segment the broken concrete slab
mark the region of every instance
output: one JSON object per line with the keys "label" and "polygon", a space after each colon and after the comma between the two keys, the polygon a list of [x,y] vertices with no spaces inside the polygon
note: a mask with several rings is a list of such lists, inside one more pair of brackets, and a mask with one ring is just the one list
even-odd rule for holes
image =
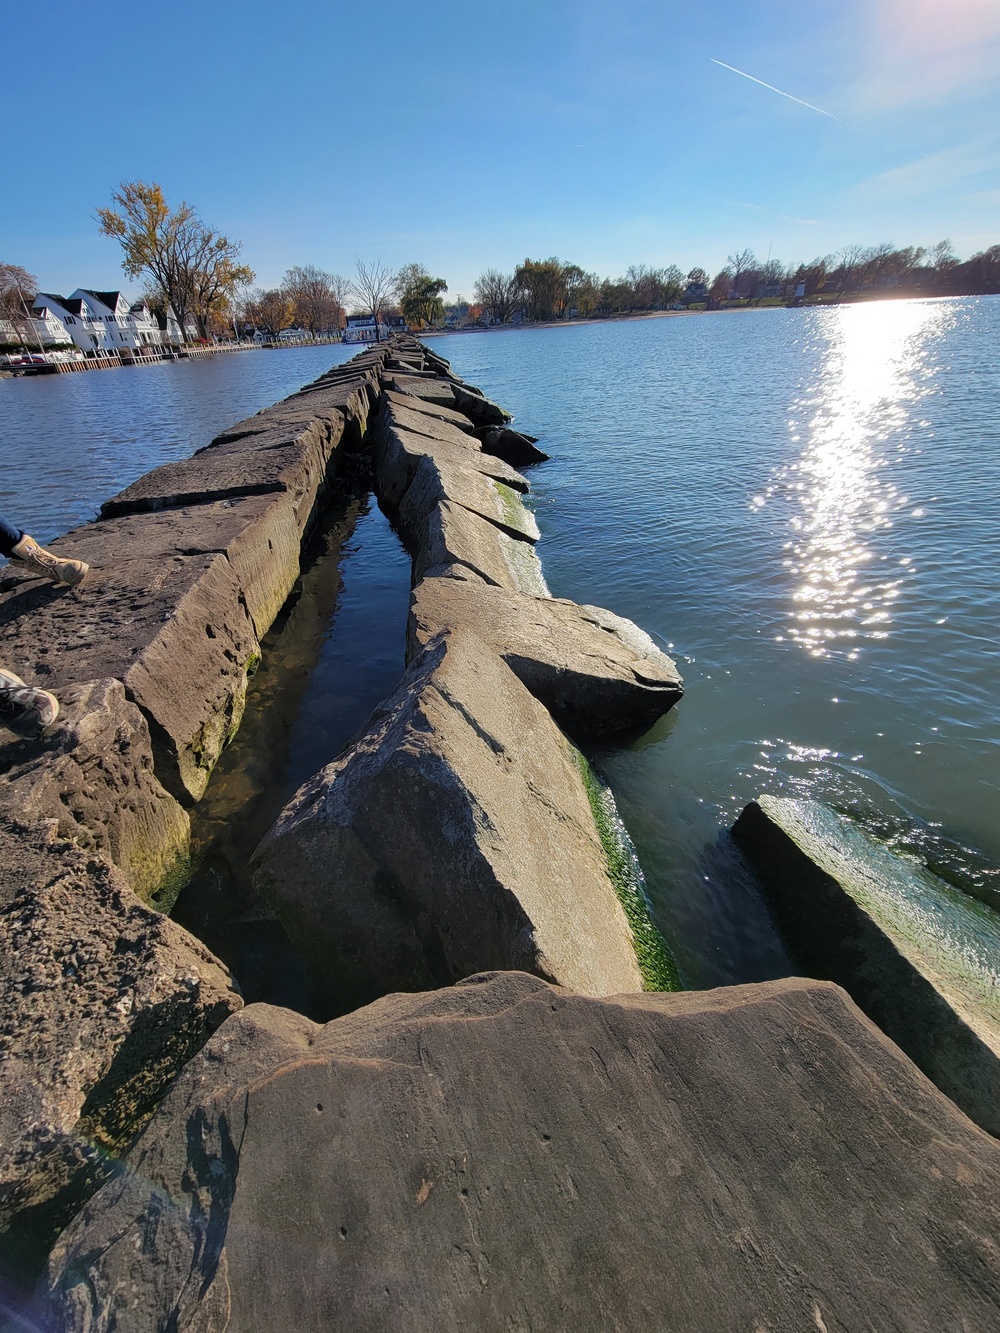
{"label": "broken concrete slab", "polygon": [[140,710],[126,699],[122,683],[106,679],[63,688],[59,691],[60,712],[56,724],[35,739],[17,739],[0,730],[0,822],[25,825],[51,823],[61,838],[76,844],[82,851],[101,853],[120,870],[137,896],[148,902],[158,896],[169,905],[188,872],[190,822],[187,813],[155,778],[149,729]]}
{"label": "broken concrete slab", "polygon": [[762,797],[745,808],[733,828],[733,836],[756,870],[781,928],[804,966],[845,986],[859,1005],[967,1115],[995,1135],[1000,1135],[1000,917],[984,904],[963,895],[915,863],[895,855],[819,802]]}
{"label": "broken concrete slab", "polygon": [[394,989],[417,989],[448,983],[481,968],[527,969],[591,995],[642,988],[632,934],[616,894],[575,753],[546,711],[480,640],[461,635],[442,638],[406,675],[350,749],[301,787],[261,844],[252,861],[256,889],[276,910],[290,937],[305,954],[314,984],[334,1013]]}
{"label": "broken concrete slab", "polygon": [[104,1188],[60,1239],[50,1268],[48,1313],[55,1327],[138,1333],[167,1328],[425,1333],[431,1329],[671,1329],[694,1333],[778,1330],[917,1333],[994,1329],[1000,1300],[1000,1158],[996,1145],[956,1111],[838,989],[826,983],[790,980],[697,993],[586,999],[521,974],[493,973],[432,994],[395,995],[321,1028],[290,1012],[254,1004],[229,1020],[182,1075],[129,1159],[122,1180]]}
{"label": "broken concrete slab", "polygon": [[0,1099],[0,1262],[15,1269],[36,1259],[96,1185],[114,1169],[115,1159],[147,1120],[182,1067],[241,1001],[224,966],[180,927],[138,901],[119,872],[100,857],[53,837],[50,825],[0,825],[0,1053],[3,1065],[3,1095]]}
{"label": "broken concrete slab", "polygon": [[124,558],[111,525],[98,521],[50,545],[63,555],[86,554],[92,569],[82,590],[60,589],[39,578],[7,575],[0,590],[0,652],[31,682],[56,691],[86,680],[118,678],[151,722],[157,777],[178,799],[199,800],[217,758],[239,725],[245,701],[247,677],[259,660],[260,647],[236,573],[226,556],[217,553]]}
{"label": "broken concrete slab", "polygon": [[415,583],[439,567],[457,564],[466,566],[490,583],[507,590],[547,597],[549,593],[533,542],[514,537],[491,522],[450,501],[442,501],[427,516],[423,537],[413,554],[413,579]]}
{"label": "broken concrete slab", "polygon": [[674,662],[631,622],[597,607],[581,606],[569,601],[514,593],[486,584],[457,565],[450,576],[424,578],[413,590],[408,628],[407,662],[415,661],[446,628],[472,628],[512,669],[536,698],[546,706],[562,729],[579,741],[603,740],[648,727],[673,706],[683,694],[683,684]]}
{"label": "broken concrete slab", "polygon": [[432,510],[445,501],[457,504],[492,523],[510,536],[532,542],[538,541],[539,533],[533,514],[521,504],[518,493],[495,479],[465,465],[465,460],[454,461],[437,457],[425,456],[416,467],[411,481],[399,505],[399,519],[403,532],[415,547],[419,545]]}
{"label": "broken concrete slab", "polygon": [[436,404],[410,395],[399,393],[391,389],[386,389],[384,395],[387,403],[404,408],[412,413],[445,421],[466,433],[472,435],[474,428],[472,421],[462,413],[441,404]]}

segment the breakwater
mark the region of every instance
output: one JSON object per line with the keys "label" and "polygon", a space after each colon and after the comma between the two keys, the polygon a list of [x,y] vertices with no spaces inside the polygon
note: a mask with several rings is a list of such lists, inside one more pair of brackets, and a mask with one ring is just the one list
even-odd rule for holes
{"label": "breakwater", "polygon": [[[63,1221],[106,1172],[115,1175],[64,1233],[53,1256],[44,1318],[60,1327],[324,1327],[559,1326],[567,1312],[592,1324],[595,1307],[625,1327],[649,1326],[666,1309],[677,1328],[732,1328],[751,1302],[759,1322],[785,1328],[829,1318],[855,1328],[889,1302],[888,1267],[898,1327],[985,1316],[991,1293],[950,1273],[928,1294],[906,1271],[963,1227],[985,1236],[996,1220],[996,1153],[831,986],[797,981],[700,995],[642,995],[664,977],[664,951],[618,880],[613,821],[579,751],[647,724],[679,698],[677,671],[638,629],[605,610],[547,598],[520,469],[539,459],[535,443],[415,342],[371,351],[229,431],[190,459],[153,472],[103,506],[102,518],[55,545],[91,561],[92,582],[70,598],[10,576],[1,639],[10,661],[71,697],[73,667],[103,672],[104,692],[67,698],[71,740],[44,754],[17,746],[11,841],[38,855],[7,916],[23,927],[11,1003],[13,1124],[27,1125],[6,1168],[12,1233],[35,1207]],[[220,1021],[240,1004],[217,961],[131,893],[168,897],[185,864],[184,817],[237,726],[262,635],[294,584],[300,546],[342,468],[374,463],[377,493],[409,545],[415,575],[405,678],[353,744],[300,790],[256,853],[256,875],[331,1006],[410,989],[324,1025],[262,1005]],[[921,1165],[943,1140],[963,1159],[963,1189],[935,1183]],[[889,1249],[877,1219],[899,1196],[912,1203]],[[108,886],[103,954],[88,896],[95,878]],[[871,1155],[871,1179],[843,1194],[863,1139]],[[769,1275],[792,1264],[808,1278],[793,1289]],[[716,1169],[733,1182],[720,1227]],[[180,1076],[139,1142],[131,1141],[179,1070]],[[746,1276],[747,1253],[768,1256],[759,1277]],[[156,992],[169,978],[188,1004]],[[787,1124],[797,1154],[772,1131]]]}

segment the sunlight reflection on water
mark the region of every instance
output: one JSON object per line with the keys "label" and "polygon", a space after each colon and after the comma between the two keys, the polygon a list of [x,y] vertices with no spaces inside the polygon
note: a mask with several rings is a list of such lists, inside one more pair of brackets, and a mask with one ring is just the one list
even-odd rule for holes
{"label": "sunlight reflection on water", "polygon": [[887,302],[879,306],[847,306],[829,312],[819,335],[826,340],[817,381],[789,407],[788,429],[792,444],[802,444],[797,458],[778,469],[764,494],[753,497],[750,507],[761,510],[770,502],[785,506],[791,535],[785,543],[784,566],[790,578],[790,603],[783,635],[817,658],[835,654],[857,659],[859,639],[885,639],[890,633],[895,605],[914,569],[911,555],[877,557],[872,534],[892,529],[896,513],[909,503],[886,474],[886,466],[897,454],[909,452],[922,423],[914,420],[914,405],[930,391],[934,370],[927,355],[955,318],[951,306]]}

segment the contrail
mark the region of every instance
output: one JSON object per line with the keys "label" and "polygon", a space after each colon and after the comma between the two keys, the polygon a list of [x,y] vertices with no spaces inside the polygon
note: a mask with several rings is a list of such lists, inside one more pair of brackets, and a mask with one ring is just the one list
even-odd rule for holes
{"label": "contrail", "polygon": [[764,87],[796,103],[834,120],[842,124],[846,123],[834,115],[791,94],[777,88],[749,74],[721,61],[711,58],[712,62]]}

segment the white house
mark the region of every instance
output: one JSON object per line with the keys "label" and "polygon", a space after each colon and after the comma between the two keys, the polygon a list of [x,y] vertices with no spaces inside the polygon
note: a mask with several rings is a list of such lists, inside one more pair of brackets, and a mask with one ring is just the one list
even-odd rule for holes
{"label": "white house", "polygon": [[[376,340],[375,319],[371,316],[356,315],[347,317],[343,341],[351,343],[364,342],[373,344]],[[406,331],[405,321],[399,317],[390,317],[387,322],[379,321],[378,330],[379,339],[384,340],[392,333]]]}
{"label": "white house", "polygon": [[69,298],[49,293],[39,293],[33,304],[33,310],[46,309],[49,317],[55,316],[65,329],[73,343],[86,354],[91,355],[109,350],[109,326],[96,308],[100,304],[79,291]]}
{"label": "white house", "polygon": [[96,320],[104,325],[106,334],[105,349],[110,352],[126,350],[132,353],[149,348],[159,349],[161,342],[159,327],[152,318],[144,302],[130,303],[120,291],[92,291],[88,289],[77,289],[72,295],[71,300],[79,299],[87,304]]}
{"label": "white house", "polygon": [[32,306],[29,320],[14,321],[0,320],[0,342],[12,346],[27,346],[29,351],[37,351],[39,347],[47,348],[72,345],[73,341],[68,330],[56,313],[43,304],[39,305],[36,301]]}

